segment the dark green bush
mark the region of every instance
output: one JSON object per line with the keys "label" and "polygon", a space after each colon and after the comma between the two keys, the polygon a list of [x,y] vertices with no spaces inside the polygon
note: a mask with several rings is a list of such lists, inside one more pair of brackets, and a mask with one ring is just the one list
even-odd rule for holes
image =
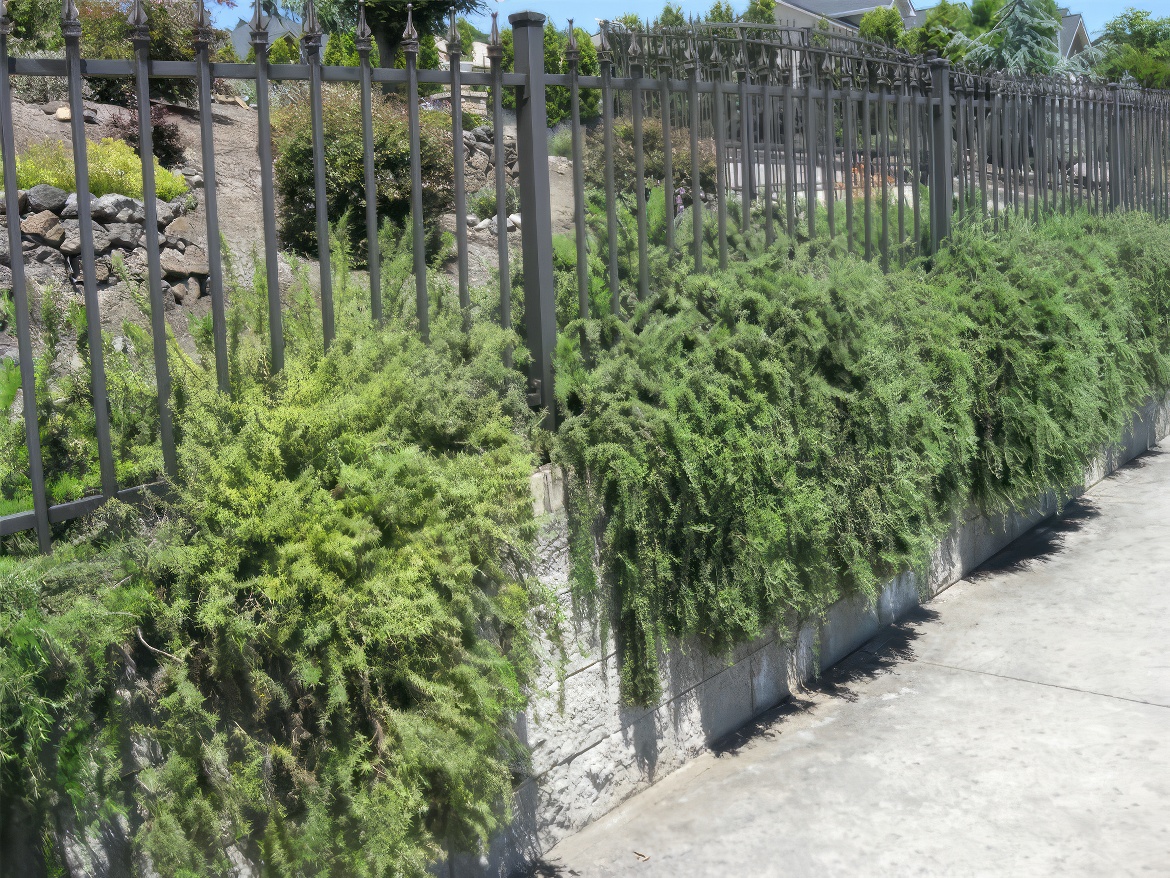
{"label": "dark green bush", "polygon": [[875,594],[881,583],[902,569],[920,566],[954,512],[972,502],[991,509],[1080,483],[1086,462],[1106,444],[1118,440],[1135,407],[1170,385],[1170,228],[1140,214],[1106,218],[1052,219],[1037,229],[1023,223],[999,237],[962,229],[935,262],[884,275],[876,265],[842,254],[838,245],[799,246],[793,263],[783,247],[719,273],[697,277],[656,260],[651,300],[635,309],[629,326],[608,318],[588,324],[597,367],[584,368],[573,331],[561,334],[557,393],[566,411],[558,454],[571,473],[575,513],[574,582],[585,591],[596,589],[588,533],[604,525],[604,579],[612,584],[625,697],[641,703],[657,696],[659,647],[667,635],[696,634],[720,648],[757,635],[768,625],[817,617],[845,593]]}
{"label": "dark green bush", "polygon": [[[635,187],[635,158],[633,125],[628,121],[619,121],[615,126],[614,162],[616,190],[620,193],[632,193]],[[662,184],[665,174],[665,154],[661,120],[645,119],[643,127],[643,151],[645,180],[647,185]],[[671,150],[674,188],[691,188],[690,130],[672,127]],[[604,144],[601,130],[591,133],[586,142],[585,173],[587,185],[604,192],[605,180]],[[716,168],[714,147],[710,141],[700,140],[700,180],[704,192],[713,193],[716,187]]]}
{"label": "dark green bush", "polygon": [[[308,101],[293,103],[274,116],[275,169],[277,190],[282,203],[281,234],[284,245],[298,252],[316,254],[316,228],[312,139]],[[364,161],[360,96],[356,89],[327,89],[323,109],[328,210],[331,222],[336,223],[347,213],[361,219],[365,212]],[[374,102],[374,147],[377,176],[378,216],[399,224],[404,223],[410,211],[410,147],[406,111],[399,101],[378,96]],[[449,115],[437,112],[422,113],[421,153],[424,215],[431,228],[437,228],[437,217],[451,206],[453,157]],[[350,223],[350,242],[354,254],[365,254],[364,221]],[[439,242],[434,235],[428,251]]]}

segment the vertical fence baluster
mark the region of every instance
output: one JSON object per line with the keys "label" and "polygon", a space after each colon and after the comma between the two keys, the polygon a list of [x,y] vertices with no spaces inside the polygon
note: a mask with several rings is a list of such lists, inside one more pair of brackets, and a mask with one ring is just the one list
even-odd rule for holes
{"label": "vertical fence baluster", "polygon": [[464,332],[470,332],[471,325],[466,208],[465,161],[466,150],[463,135],[463,120],[461,70],[462,49],[454,7],[449,12],[450,23],[448,34],[448,53],[451,82],[451,95],[453,154],[453,173],[458,293]]}
{"label": "vertical fence baluster", "polygon": [[[373,124],[372,71],[371,56],[373,45],[372,32],[367,21],[365,11],[365,0],[360,0],[355,34],[355,47],[359,55],[361,100],[363,131],[364,191],[366,214],[367,257],[371,302],[371,316],[375,323],[382,323],[381,263],[378,216],[378,197],[375,164],[375,145]],[[459,242],[459,250],[465,259],[466,243],[466,233],[465,228]],[[464,227],[463,217],[457,205],[456,218],[458,227]],[[461,141],[456,140],[455,145],[457,150]]]}
{"label": "vertical fence baluster", "polygon": [[966,213],[965,170],[967,125],[965,115],[966,98],[964,77],[959,73],[956,78],[953,88],[955,97],[957,169],[959,181],[958,204],[958,220],[961,225],[966,220]]}
{"label": "vertical fence baluster", "polygon": [[826,196],[826,211],[830,240],[836,236],[835,221],[836,180],[835,167],[836,160],[835,135],[835,104],[833,96],[833,89],[831,56],[826,52],[822,69],[824,84],[824,120],[825,154],[822,169],[823,183]]}
{"label": "vertical fence baluster", "polygon": [[670,60],[663,35],[659,43],[658,66],[660,81],[660,108],[663,142],[663,184],[665,240],[669,261],[672,265],[675,257],[675,195],[672,134],[671,92],[670,81],[671,75]]}
{"label": "vertical fence baluster", "polygon": [[324,347],[327,351],[335,337],[335,320],[332,290],[330,234],[328,210],[323,121],[323,107],[321,61],[322,32],[316,16],[314,0],[306,0],[302,40],[302,50],[309,65],[311,132],[313,148],[314,183],[314,199],[319,266],[319,277]]}
{"label": "vertical fence baluster", "polygon": [[644,142],[644,94],[643,85],[644,71],[640,36],[632,33],[629,54],[630,68],[633,85],[631,92],[635,169],[635,201],[636,207],[638,292],[639,299],[646,299],[649,295],[648,235],[647,223]]}
{"label": "vertical fence baluster", "polygon": [[806,198],[808,238],[812,241],[816,236],[816,218],[818,203],[818,158],[819,140],[816,119],[815,73],[816,67],[812,57],[812,46],[811,35],[806,34],[806,46],[801,62],[804,93],[804,110],[803,127],[805,151]]}
{"label": "vertical fence baluster", "polygon": [[716,158],[716,198],[719,267],[724,270],[727,266],[728,254],[727,229],[727,203],[728,175],[726,139],[726,114],[725,95],[722,87],[724,75],[722,58],[719,48],[719,39],[716,34],[712,39],[712,51],[710,65],[714,75],[713,79],[714,135]]}
{"label": "vertical fence baluster", "polygon": [[977,163],[980,155],[978,107],[977,102],[976,83],[973,75],[967,74],[965,80],[967,135],[966,143],[967,153],[967,178],[965,198],[968,202],[968,210],[974,220],[980,212],[974,200],[980,197],[978,183],[978,168]]}
{"label": "vertical fence baluster", "polygon": [[[493,162],[496,208],[497,261],[500,290],[500,325],[505,330],[512,330],[512,307],[511,303],[512,283],[507,225],[507,199],[506,158],[503,125],[503,90],[502,67],[503,49],[498,28],[498,13],[493,12],[491,32],[487,49],[492,77],[492,106]],[[504,363],[508,368],[512,368],[513,358],[512,348],[509,344],[504,350]]]}
{"label": "vertical fence baluster", "polygon": [[[416,310],[420,334],[424,342],[429,342],[429,298],[427,284],[426,240],[423,211],[421,159],[421,131],[418,72],[419,34],[414,26],[412,16],[413,4],[407,4],[408,18],[401,45],[404,53],[407,73],[407,95],[410,148],[412,238],[413,264],[416,292]],[[497,230],[502,239],[507,240],[506,217]],[[505,158],[500,150],[496,155],[497,173]],[[501,122],[497,119],[495,125],[498,131]]]}
{"label": "vertical fence baluster", "polygon": [[921,102],[923,94],[919,68],[913,67],[907,71],[907,79],[913,87],[911,94],[911,138],[910,143],[911,189],[914,243],[912,251],[916,254],[921,254],[921,155],[920,144],[922,132],[923,111]]}
{"label": "vertical fence baluster", "polygon": [[878,76],[880,102],[879,113],[879,123],[881,130],[878,142],[880,151],[881,195],[881,235],[880,242],[881,264],[884,271],[888,271],[890,264],[890,232],[889,199],[890,155],[889,126],[890,82],[888,68],[883,64],[879,69]]}
{"label": "vertical fence baluster", "polygon": [[[105,370],[99,299],[97,295],[93,226],[89,196],[88,156],[84,117],[82,66],[80,51],[81,29],[78,10],[74,0],[66,0],[61,30],[65,39],[72,143],[76,184],[80,248],[91,377],[91,384],[102,493],[108,499],[116,496],[117,484],[110,429],[110,417]],[[18,247],[12,250],[12,261],[21,257],[22,250]],[[150,111],[147,103],[146,112],[148,119]]]}
{"label": "vertical fence baluster", "polygon": [[275,193],[270,115],[270,94],[268,74],[268,44],[267,21],[263,18],[261,0],[255,0],[255,10],[251,25],[251,42],[255,53],[258,133],[258,153],[260,166],[269,331],[273,371],[281,371],[284,366],[284,344],[275,211]]}
{"label": "vertical fence baluster", "polygon": [[783,116],[784,138],[784,184],[786,204],[786,232],[790,238],[795,239],[796,231],[796,167],[794,150],[795,146],[795,105],[794,84],[795,70],[793,57],[790,52],[784,75],[783,92],[784,107]]}
{"label": "vertical fence baluster", "polygon": [[208,267],[208,290],[211,300],[215,363],[219,390],[224,393],[230,393],[230,382],[226,330],[226,305],[224,295],[221,244],[218,213],[216,164],[212,107],[210,68],[210,46],[213,35],[204,0],[197,0],[193,40],[198,68],[198,97],[200,117],[201,157],[204,180],[204,203],[206,219]]}
{"label": "vertical fence baluster", "polygon": [[895,169],[895,179],[898,207],[898,243],[899,265],[904,265],[906,260],[905,178],[906,154],[905,144],[906,138],[906,84],[904,67],[897,65],[895,69],[897,153]]}
{"label": "vertical fence baluster", "polygon": [[764,159],[763,165],[764,179],[765,238],[769,247],[775,243],[774,196],[775,176],[773,163],[775,155],[774,128],[775,121],[774,112],[774,104],[775,96],[772,90],[772,63],[776,56],[770,52],[762,81],[762,115]]}
{"label": "vertical fence baluster", "polygon": [[843,100],[842,104],[843,162],[843,178],[845,189],[846,231],[847,246],[850,253],[856,252],[856,240],[854,202],[854,177],[853,172],[857,147],[854,124],[855,105],[853,95],[852,61],[845,57],[842,61],[843,66],[842,89]]}
{"label": "vertical fence baluster", "polygon": [[746,51],[746,44],[742,29],[740,29],[739,47],[735,65],[739,83],[739,119],[740,159],[739,167],[741,202],[741,230],[746,234],[750,227],[752,201],[754,196],[754,153],[753,149],[749,86],[750,71]]}
{"label": "vertical fence baluster", "polygon": [[41,553],[51,552],[51,537],[36,396],[36,380],[29,305],[24,267],[20,222],[19,197],[13,124],[13,109],[7,44],[12,25],[6,14],[5,4],[0,0],[0,151],[2,162],[5,209],[10,258],[12,302],[15,314],[22,398],[22,410],[36,533]]}
{"label": "vertical fence baluster", "polygon": [[872,219],[872,151],[871,147],[872,125],[872,82],[867,64],[863,60],[861,68],[861,85],[863,93],[862,134],[862,159],[864,214],[864,254],[866,260],[871,260],[873,256]]}
{"label": "vertical fence baluster", "polygon": [[691,161],[690,175],[691,193],[692,245],[695,271],[700,274],[703,270],[703,212],[701,166],[699,151],[700,133],[702,122],[702,108],[699,87],[699,59],[693,28],[688,34],[684,63],[688,73],[690,113],[689,126]]}
{"label": "vertical fence baluster", "polygon": [[[573,19],[568,20],[569,37],[568,46],[565,54],[571,80],[570,91],[570,108],[573,170],[572,177],[574,196],[574,215],[576,254],[576,272],[578,291],[578,317],[584,321],[590,318],[590,294],[584,178],[584,158],[583,127],[580,123],[580,90],[579,83],[580,51],[576,36]],[[580,331],[580,341],[583,354],[588,360],[587,328],[583,324]]]}
{"label": "vertical fence baluster", "polygon": [[[168,344],[162,284],[153,147],[153,135],[150,104],[149,68],[150,64],[150,36],[146,11],[141,0],[135,0],[131,8],[129,20],[135,57],[135,80],[138,111],[138,130],[143,186],[145,235],[144,240],[147,253],[149,299],[160,437],[165,471],[169,478],[176,478],[178,470],[172,415],[170,406],[171,384],[168,357]],[[79,214],[82,191],[88,193],[88,186],[83,190],[79,187]]]}
{"label": "vertical fence baluster", "polygon": [[613,71],[613,55],[608,39],[608,22],[602,21],[600,33],[601,41],[598,54],[601,69],[602,87],[604,157],[605,169],[605,190],[607,217],[609,286],[611,297],[611,311],[616,317],[620,312],[620,296],[615,171],[614,119],[612,79]]}

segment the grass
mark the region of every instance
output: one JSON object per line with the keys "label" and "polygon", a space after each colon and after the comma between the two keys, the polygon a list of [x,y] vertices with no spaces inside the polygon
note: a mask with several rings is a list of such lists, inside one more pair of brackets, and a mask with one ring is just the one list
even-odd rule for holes
{"label": "grass", "polygon": [[[138,199],[144,198],[141,160],[135,150],[123,141],[109,138],[98,141],[87,141],[87,150],[90,191],[96,197],[109,194],[119,194]],[[17,174],[20,187],[25,190],[40,184],[47,184],[69,192],[76,192],[76,178],[72,150],[60,141],[48,141],[31,146],[17,158]],[[163,169],[157,159],[153,159],[157,198],[170,201],[187,193],[188,188],[181,174]]]}

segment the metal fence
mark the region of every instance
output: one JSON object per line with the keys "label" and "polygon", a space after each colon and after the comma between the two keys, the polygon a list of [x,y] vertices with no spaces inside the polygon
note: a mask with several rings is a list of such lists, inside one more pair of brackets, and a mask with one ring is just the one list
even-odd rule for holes
{"label": "metal fence", "polygon": [[[461,72],[461,48],[452,15],[449,70],[418,70],[419,35],[411,23],[404,34],[405,69],[371,66],[372,36],[362,4],[355,27],[359,67],[325,67],[321,62],[321,32],[311,0],[306,5],[302,40],[306,64],[268,64],[266,21],[257,2],[252,24],[253,64],[211,62],[212,31],[202,0],[196,0],[195,61],[151,60],[146,8],[136,0],[130,17],[134,60],[93,60],[81,58],[81,25],[74,0],[64,0],[64,59],[9,58],[9,23],[0,0],[0,139],[33,510],[0,518],[0,535],[35,529],[43,550],[51,546],[51,525],[85,515],[110,497],[133,498],[147,487],[118,485],[111,439],[90,205],[78,198],[80,282],[84,296],[101,489],[95,496],[49,506],[40,447],[29,300],[23,268],[13,128],[12,75],[66,78],[77,189],[89,191],[82,101],[87,78],[133,78],[139,107],[149,106],[151,78],[190,79],[196,88],[200,125],[215,364],[220,391],[229,392],[226,314],[211,113],[213,79],[242,80],[255,83],[271,364],[279,370],[284,362],[270,95],[272,83],[307,81],[311,113],[321,312],[326,347],[335,337],[321,94],[326,83],[346,83],[361,90],[371,314],[382,319],[372,101],[375,87],[403,89],[409,110],[414,270],[418,331],[427,339],[429,314],[420,146],[420,85],[450,88],[458,298],[465,314],[470,306],[462,87],[489,87],[494,149],[501,320],[507,328],[512,310],[503,98],[506,89],[516,93],[517,169],[530,405],[553,411],[553,355],[557,337],[545,89],[569,90],[578,296],[581,317],[590,316],[589,251],[605,259],[612,313],[620,313],[624,282],[642,299],[649,294],[648,197],[664,199],[666,247],[672,257],[706,271],[705,234],[711,228],[720,267],[731,258],[728,223],[763,232],[764,239],[843,237],[848,248],[888,266],[937,249],[955,222],[978,220],[998,228],[1015,217],[1055,211],[1140,209],[1167,216],[1170,96],[1072,77],[1028,78],[988,75],[954,69],[944,60],[913,57],[836,31],[750,24],[707,24],[639,32],[602,24],[599,44],[600,76],[583,76],[572,27],[564,74],[545,73],[544,16],[529,11],[512,14],[514,70],[503,70],[504,50],[493,15],[489,72]],[[138,115],[146,218],[150,313],[165,476],[176,469],[149,114]],[[584,89],[601,91],[601,121],[589,135],[600,141],[604,169],[605,235],[591,236],[586,221],[586,125],[580,121]],[[623,281],[618,260],[619,204],[629,207],[637,221],[637,280]],[[635,166],[632,192],[617,190],[614,152],[622,116],[628,118]],[[662,167],[657,175],[646,174],[644,136],[648,119],[662,126]],[[704,152],[714,155],[714,187],[703,191]],[[690,216],[690,240],[677,240],[675,224]],[[689,165],[674,166],[681,143],[688,147]]]}

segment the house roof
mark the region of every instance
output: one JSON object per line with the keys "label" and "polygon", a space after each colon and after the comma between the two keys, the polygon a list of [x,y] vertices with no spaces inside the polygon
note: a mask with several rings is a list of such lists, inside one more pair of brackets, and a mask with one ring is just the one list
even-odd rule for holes
{"label": "house roof", "polygon": [[1067,9],[1062,9],[1063,16],[1060,31],[1058,35],[1060,53],[1062,57],[1066,58],[1078,51],[1082,50],[1091,44],[1089,36],[1081,14],[1070,14]]}
{"label": "house roof", "polygon": [[[267,28],[270,43],[290,33],[295,38],[299,39],[303,30],[300,21],[283,15],[278,12],[267,17]],[[230,34],[230,39],[238,58],[245,58],[252,49],[251,40],[251,22],[240,18]]]}

